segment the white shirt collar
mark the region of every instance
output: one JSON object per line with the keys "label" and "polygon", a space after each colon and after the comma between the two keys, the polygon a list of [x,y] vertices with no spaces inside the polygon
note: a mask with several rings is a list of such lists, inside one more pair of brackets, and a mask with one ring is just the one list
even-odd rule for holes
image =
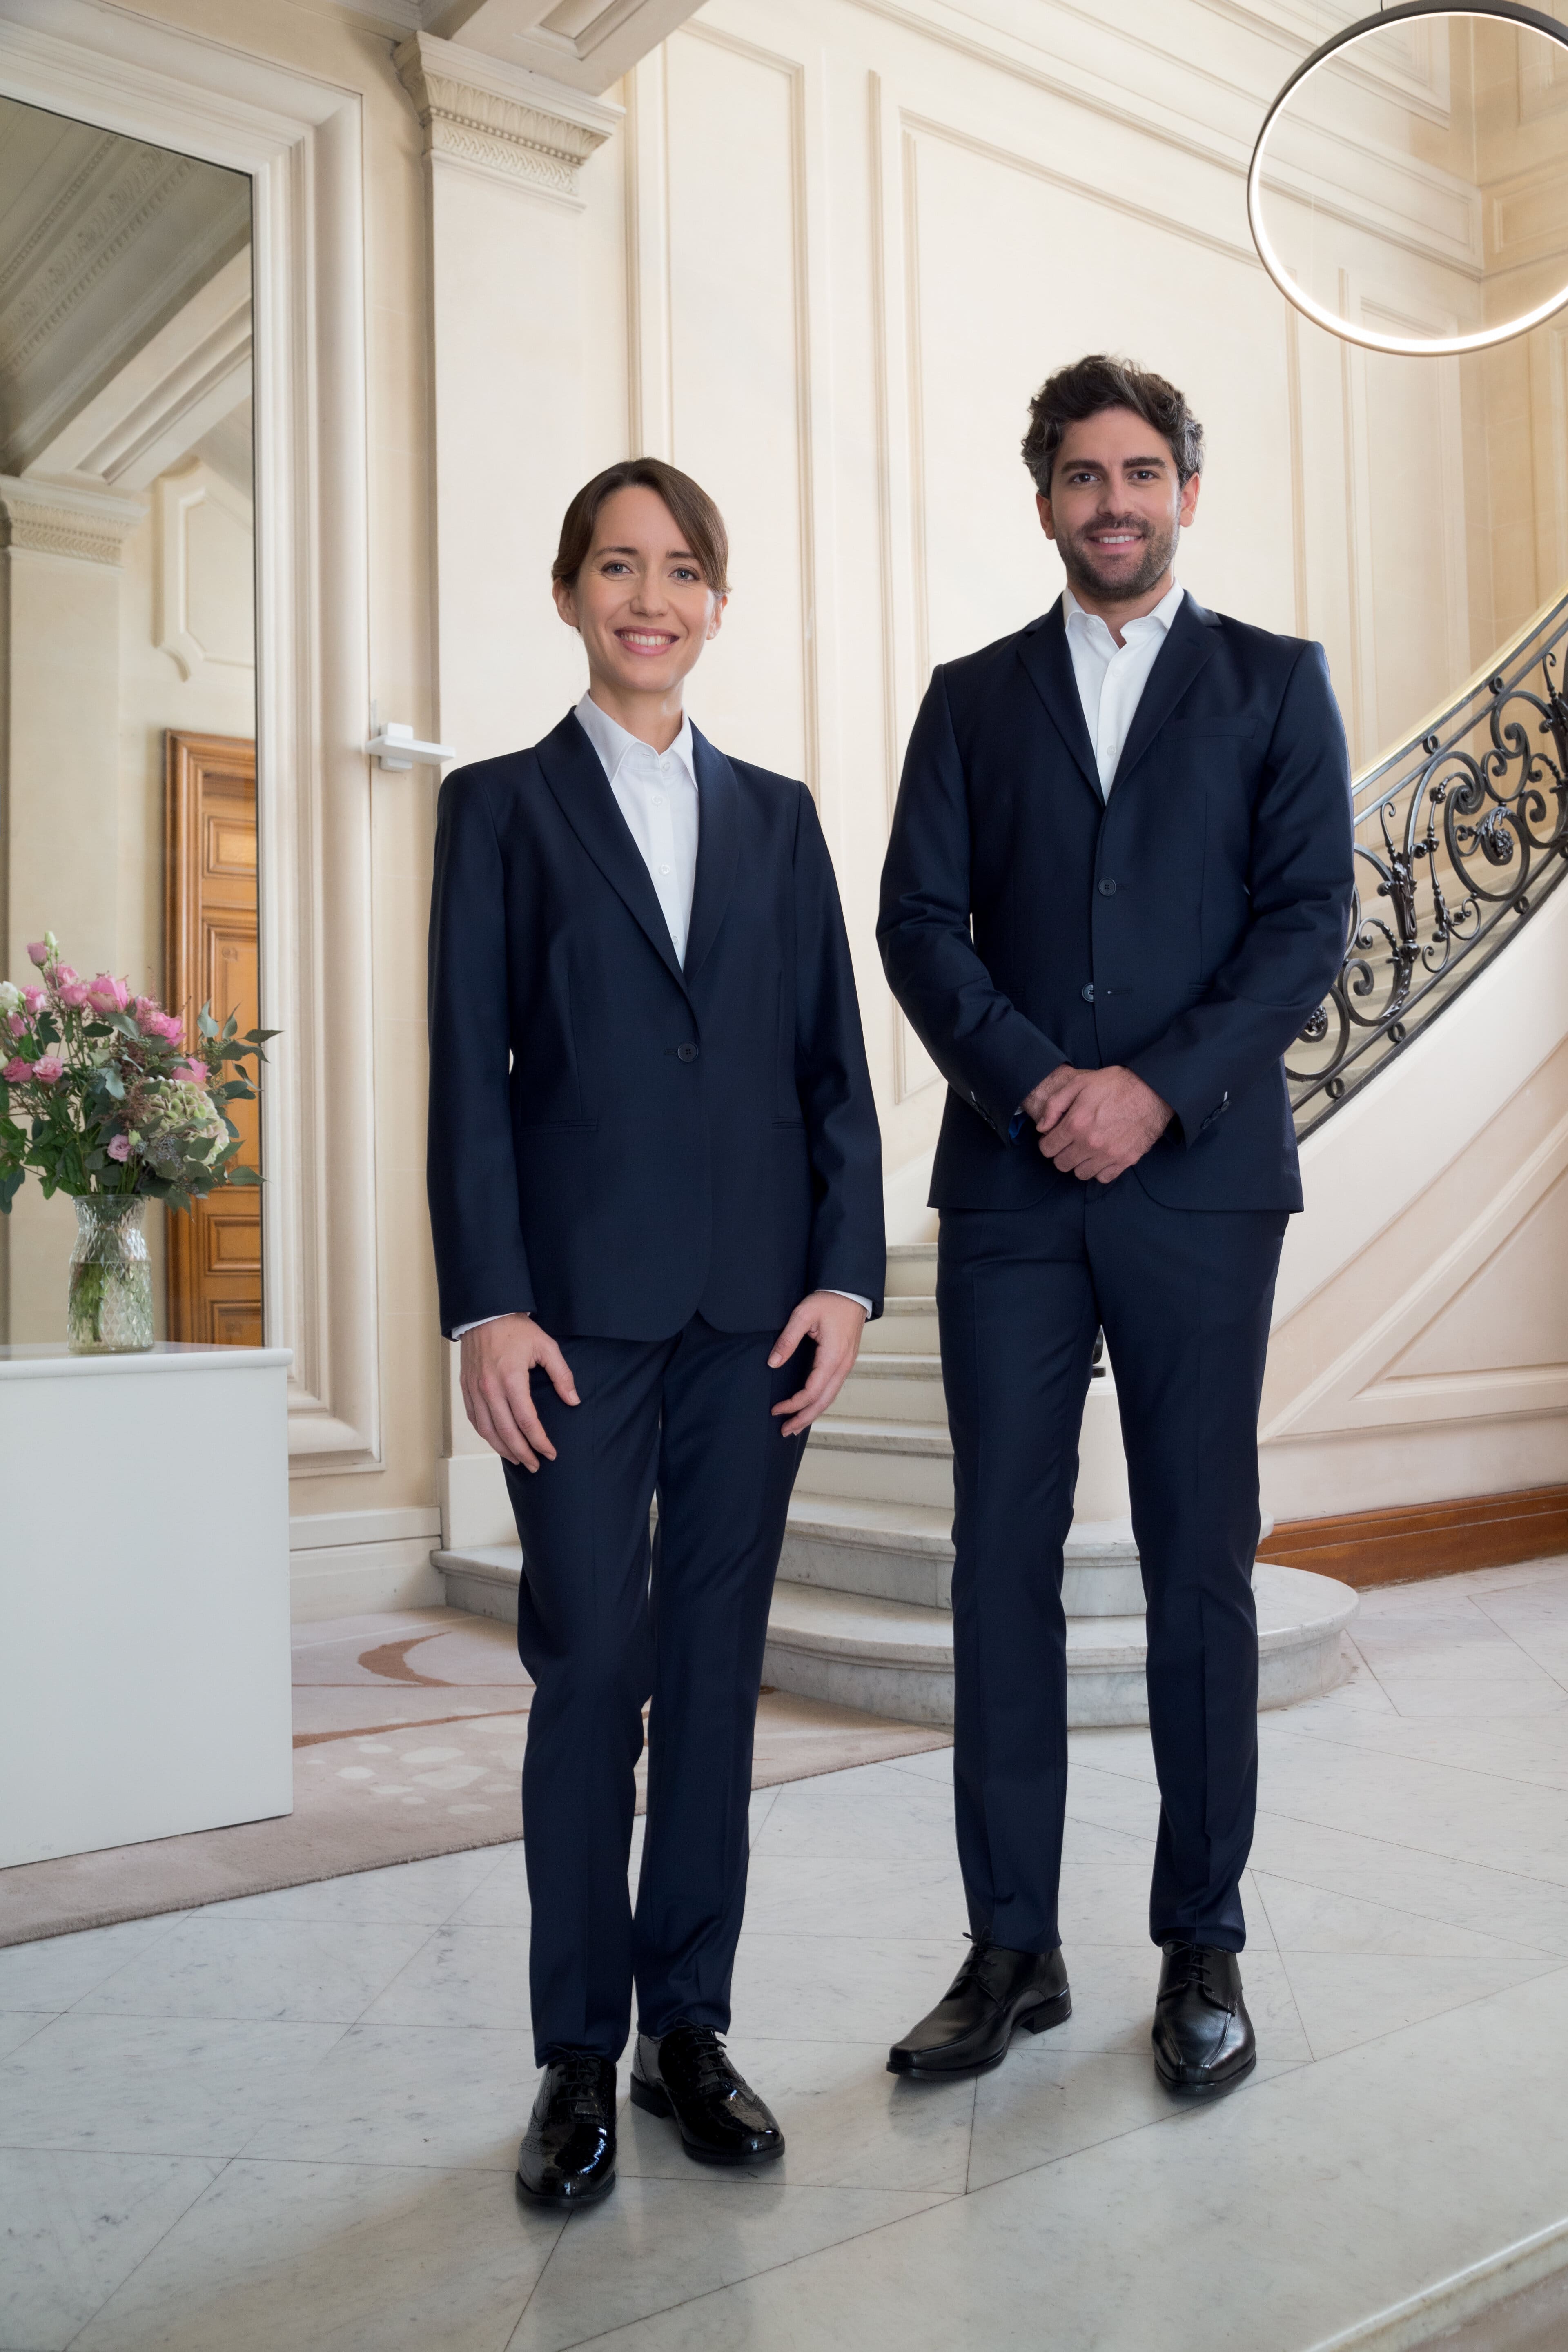
{"label": "white shirt collar", "polygon": [[649,745],[628,732],[593,699],[591,693],[585,693],[575,708],[575,714],[597,753],[612,786],[623,763],[630,755],[639,752],[654,762],[668,761],[678,762],[690,784],[696,787],[693,738],[689,717],[683,714],[680,730],[667,752],[659,754]]}
{"label": "white shirt collar", "polygon": [[[1154,625],[1162,635],[1167,632],[1185,593],[1180,583],[1173,580],[1171,590],[1150,613],[1123,625],[1123,637],[1134,629],[1146,635],[1145,623]],[[1062,603],[1065,625],[1071,628],[1075,623],[1092,635],[1095,622],[1115,647],[1115,643],[1108,625],[1100,615],[1089,614],[1079,604],[1069,586],[1063,585]]]}

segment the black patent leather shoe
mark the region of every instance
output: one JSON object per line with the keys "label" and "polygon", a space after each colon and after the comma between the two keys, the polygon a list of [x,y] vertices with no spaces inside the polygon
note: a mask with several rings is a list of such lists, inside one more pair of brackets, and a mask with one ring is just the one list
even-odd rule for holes
{"label": "black patent leather shoe", "polygon": [[520,2189],[540,2202],[574,2206],[587,2204],[605,2195],[615,2186],[616,2070],[615,2062],[584,2051],[559,2053],[546,2066],[519,2156],[516,2177]]}
{"label": "black patent leather shoe", "polygon": [[977,1940],[942,2000],[889,2052],[888,2072],[903,2074],[952,2077],[976,2074],[1001,2065],[1016,2027],[1037,2033],[1064,2022],[1071,2015],[1071,1996],[1060,1948],[1044,1954],[1020,1952]]}
{"label": "black patent leather shoe", "polygon": [[1257,2062],[1256,2039],[1243,1997],[1237,1956],[1219,1948],[1173,1941],[1165,1943],[1152,2031],[1155,2063],[1159,2077],[1169,2090],[1188,2097],[1213,2096],[1228,2089],[1251,2072]]}
{"label": "black patent leather shoe", "polygon": [[757,2166],[777,2159],[784,2151],[784,2137],[768,2107],[731,2063],[716,2029],[679,2023],[660,2038],[638,2034],[629,2084],[631,2102],[646,2112],[676,2121],[688,2157],[716,2165]]}

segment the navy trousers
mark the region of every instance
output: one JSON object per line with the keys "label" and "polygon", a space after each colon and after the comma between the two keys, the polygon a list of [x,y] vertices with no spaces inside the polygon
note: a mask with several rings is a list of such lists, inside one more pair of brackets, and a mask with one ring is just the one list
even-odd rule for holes
{"label": "navy trousers", "polygon": [[1256,1811],[1258,1647],[1250,1575],[1259,1531],[1257,1423],[1284,1213],[1173,1211],[1152,1201],[1131,1171],[1109,1186],[1066,1181],[1042,1206],[1015,1213],[942,1212],[937,1289],[943,1372],[954,1454],[955,1783],[958,1845],[973,1932],[1020,1951],[1055,1948],[1068,1765],[1063,1547],[1072,1519],[1079,1438],[1097,1325],[1103,1328],[1114,1372],[1147,1604],[1149,1708],[1161,1809],[1151,1900],[1151,1935],[1241,1950],[1246,1934],[1238,1885],[1250,1849]]}
{"label": "navy trousers", "polygon": [[[660,2035],[679,2021],[727,2029],[731,1978],[744,1905],[752,1739],[769,1607],[791,1491],[806,1438],[784,1439],[770,1408],[802,1384],[811,1344],[776,1371],[766,1361],[778,1333],[721,1334],[697,1316],[677,1337],[655,1343],[561,1336],[581,1402],[563,1405],[541,1370],[532,1376],[533,1401],[558,1454],[534,1473],[506,1465],[523,1553],[518,1649],[533,1683],[522,1782],[525,1856],[531,1906],[531,1990],[537,2063],[565,2048],[618,2058],[629,2036],[635,1983],[639,2030]],[[651,1697],[647,1820],[635,1915],[626,1880],[645,1706]],[[649,1502],[658,1492],[657,1530],[649,1546]]]}

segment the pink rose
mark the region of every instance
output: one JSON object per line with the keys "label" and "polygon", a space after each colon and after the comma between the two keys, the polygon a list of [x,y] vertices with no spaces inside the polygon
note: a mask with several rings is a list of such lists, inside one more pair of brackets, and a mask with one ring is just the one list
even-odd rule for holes
{"label": "pink rose", "polygon": [[23,1084],[30,1081],[34,1074],[34,1066],[20,1057],[15,1057],[0,1068],[0,1077],[12,1084]]}
{"label": "pink rose", "polygon": [[20,1013],[13,1013],[8,1018],[9,1032],[12,1036],[18,1038],[26,1034],[29,1024],[26,1018]]}
{"label": "pink rose", "polygon": [[31,1065],[30,1075],[34,1081],[46,1085],[52,1085],[60,1081],[65,1074],[65,1064],[60,1057],[52,1055],[43,1056]]}
{"label": "pink rose", "polygon": [[205,1062],[193,1056],[176,1062],[171,1066],[170,1075],[175,1081],[205,1088],[208,1086],[210,1075]]}
{"label": "pink rose", "polygon": [[46,968],[49,960],[48,947],[45,940],[28,943],[26,950],[29,960],[37,968],[42,969]]}
{"label": "pink rose", "polygon": [[86,1007],[89,1002],[89,992],[86,984],[76,982],[70,984],[60,987],[58,992],[60,1002],[64,1006],[75,1010],[80,1010]]}
{"label": "pink rose", "polygon": [[94,1010],[102,1014],[124,1010],[130,1003],[130,992],[125,982],[101,971],[89,986],[87,1001]]}
{"label": "pink rose", "polygon": [[184,1030],[183,1020],[177,1015],[164,1013],[154,999],[140,995],[134,1002],[134,1010],[139,1024],[145,1035],[161,1037],[167,1042],[179,1045],[184,1043]]}
{"label": "pink rose", "polygon": [[107,1147],[110,1159],[123,1164],[131,1157],[132,1147],[129,1138],[122,1134],[116,1134]]}
{"label": "pink rose", "polygon": [[44,1008],[47,1003],[47,992],[36,986],[28,986],[22,991],[25,1006],[29,1016],[36,1017]]}
{"label": "pink rose", "polygon": [[79,977],[75,969],[68,964],[60,963],[55,967],[55,981],[58,987],[79,984]]}

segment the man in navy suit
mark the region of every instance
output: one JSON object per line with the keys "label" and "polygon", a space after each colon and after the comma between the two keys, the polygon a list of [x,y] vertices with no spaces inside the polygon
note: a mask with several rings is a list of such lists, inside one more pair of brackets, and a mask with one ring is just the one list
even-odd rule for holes
{"label": "man in navy suit", "polygon": [[[721,622],[728,548],[719,510],[690,478],[655,460],[635,460],[596,476],[568,509],[554,571],[556,603],[589,656],[589,692],[538,746],[454,772],[440,792],[431,929],[429,1192],[444,1333],[461,1338],[464,1399],[475,1425],[503,1456],[523,1549],[519,1648],[534,1683],[523,1779],[533,2030],[542,2079],[517,2172],[531,2197],[569,2206],[603,2195],[614,2183],[616,2063],[638,2001],[631,2097],[678,2125],[687,2153],[708,2163],[763,2164],[784,2151],[778,2126],[722,2050],[744,1896],[752,1734],[772,1588],[805,1432],[842,1386],[885,1280],[879,1145],[847,940],[826,845],[805,787],[717,751],[683,713],[683,681]],[[634,1916],[626,1880],[644,1706],[651,1696],[647,1825]]]}
{"label": "man in navy suit", "polygon": [[1183,396],[1162,378],[1098,355],[1056,373],[1035,397],[1023,451],[1068,582],[1059,604],[1018,633],[935,671],[910,743],[884,874],[879,935],[890,987],[949,1084],[930,1198],[940,1213],[938,1318],[954,1455],[955,1810],[973,1949],[947,1996],[889,2054],[893,2072],[954,2075],[1000,2064],[1015,2025],[1043,2031],[1071,2011],[1056,1915],[1068,1768],[1063,1547],[1072,1517],[1079,1431],[1098,1328],[1113,1358],[1147,1608],[1149,1710],[1161,1804],[1151,1904],[1152,1937],[1163,1950],[1152,2037],[1158,2074],[1172,2090],[1201,2096],[1234,2084],[1257,2060],[1237,1958],[1246,1938],[1240,1892],[1256,1807],[1258,1647],[1250,1576],[1259,1529],[1257,1425],[1275,1277],[1286,1221],[1302,1204],[1282,1056],[1339,970],[1351,905],[1352,817],[1345,742],[1321,648],[1205,611],[1174,582],[1174,549],[1198,502],[1204,441]]}

